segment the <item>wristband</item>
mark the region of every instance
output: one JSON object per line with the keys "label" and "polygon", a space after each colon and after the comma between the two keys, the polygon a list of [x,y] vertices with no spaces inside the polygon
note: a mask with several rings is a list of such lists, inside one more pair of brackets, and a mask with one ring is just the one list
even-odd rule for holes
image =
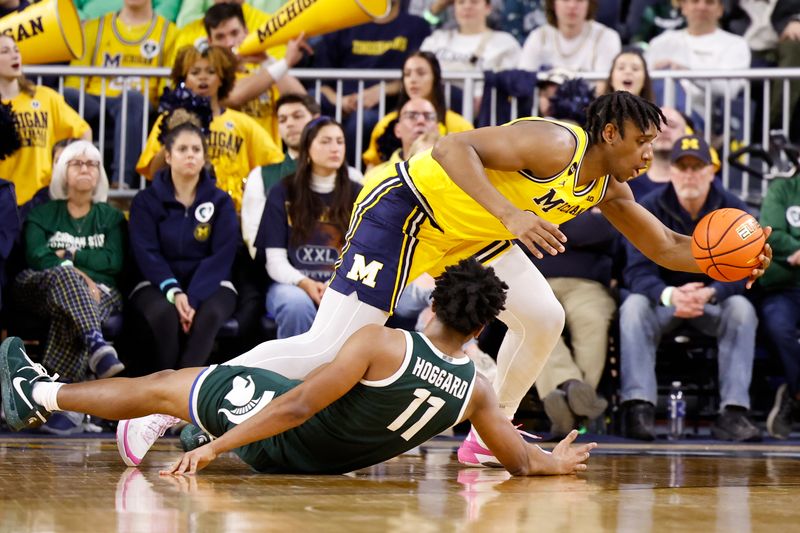
{"label": "wristband", "polygon": [[69,259],[64,259],[60,264],[60,266],[73,266],[73,262]]}
{"label": "wristband", "polygon": [[169,289],[166,294],[166,298],[168,302],[174,305],[175,303],[175,298],[177,294],[180,294],[184,292],[181,289],[177,287],[172,287],[174,288]]}
{"label": "wristband", "polygon": [[288,72],[289,68],[287,61],[284,58],[278,61],[267,65],[268,61],[263,62],[261,67],[266,70],[275,82],[279,80]]}
{"label": "wristband", "polygon": [[668,307],[671,305],[672,294],[675,287],[670,286],[665,288],[662,292],[660,297],[660,301],[663,306]]}
{"label": "wristband", "polygon": [[423,19],[428,22],[432,27],[438,25],[441,19],[436,15],[431,12],[430,9],[426,9],[422,14]]}

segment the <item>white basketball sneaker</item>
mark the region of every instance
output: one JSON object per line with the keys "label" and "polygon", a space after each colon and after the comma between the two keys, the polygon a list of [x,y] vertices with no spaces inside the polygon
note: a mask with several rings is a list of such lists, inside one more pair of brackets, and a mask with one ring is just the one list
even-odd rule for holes
{"label": "white basketball sneaker", "polygon": [[117,427],[116,439],[119,455],[127,466],[138,466],[153,444],[171,427],[179,423],[181,419],[166,415],[156,414],[133,419],[120,421]]}

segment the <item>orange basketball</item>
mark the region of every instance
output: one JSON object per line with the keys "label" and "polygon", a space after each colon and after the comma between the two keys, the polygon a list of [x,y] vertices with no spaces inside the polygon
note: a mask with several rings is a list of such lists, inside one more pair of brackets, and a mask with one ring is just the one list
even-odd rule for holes
{"label": "orange basketball", "polygon": [[692,238],[692,252],[695,260],[702,271],[711,278],[724,282],[737,281],[748,277],[754,268],[760,265],[758,257],[763,249],[766,239],[760,224],[753,216],[742,210],[731,208],[724,208],[713,211],[702,218],[694,230]]}

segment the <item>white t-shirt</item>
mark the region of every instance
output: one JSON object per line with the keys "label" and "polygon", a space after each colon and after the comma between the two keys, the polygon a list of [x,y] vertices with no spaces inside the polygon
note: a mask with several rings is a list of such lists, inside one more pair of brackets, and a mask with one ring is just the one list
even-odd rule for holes
{"label": "white t-shirt", "polygon": [[[420,48],[423,51],[428,51],[435,54],[444,73],[451,72],[472,72],[497,71],[516,68],[519,59],[521,48],[518,42],[510,33],[490,30],[477,34],[463,35],[454,30],[436,30],[424,40]],[[476,83],[476,96],[481,96],[483,83]]]}
{"label": "white t-shirt", "polygon": [[[650,69],[654,70],[657,63],[663,60],[669,60],[692,70],[714,70],[749,69],[751,61],[751,50],[743,37],[718,29],[711,33],[699,36],[690,35],[686,29],[667,31],[654,38],[646,51],[646,58]],[[683,86],[692,97],[695,107],[703,102],[703,82],[683,82]],[[713,80],[711,84],[711,93],[716,96],[723,96],[727,80]],[[735,97],[745,84],[744,80],[730,81],[731,96]]]}
{"label": "white t-shirt", "polygon": [[583,31],[575,38],[567,39],[553,26],[549,24],[540,27],[531,32],[524,43],[518,66],[518,68],[531,71],[538,71],[542,66],[559,67],[576,72],[599,72],[606,73],[610,70],[614,57],[621,51],[621,40],[617,32],[596,21],[587,21]]}

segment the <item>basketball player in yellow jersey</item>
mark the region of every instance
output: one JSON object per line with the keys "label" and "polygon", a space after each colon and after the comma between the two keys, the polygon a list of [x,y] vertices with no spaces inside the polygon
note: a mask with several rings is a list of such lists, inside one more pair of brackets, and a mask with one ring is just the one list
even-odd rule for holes
{"label": "basketball player in yellow jersey", "polygon": [[[87,21],[84,25],[84,33],[87,39],[84,56],[70,64],[78,66],[117,67],[162,67],[172,63],[176,30],[173,24],[154,12],[151,0],[125,0],[120,12],[109,13],[100,18]],[[113,183],[125,183],[138,189],[139,181],[135,171],[135,164],[142,148],[142,126],[146,123],[144,99],[149,96],[151,109],[156,106],[163,83],[156,78],[112,78],[90,77],[86,82],[83,115],[90,121],[98,121],[100,113],[101,94],[106,91],[106,113],[114,128],[114,158],[109,176]],[[80,105],[80,78],[68,77],[66,81],[65,99],[77,111]],[[123,104],[122,91],[126,84],[128,88],[123,121]],[[123,129],[126,136],[123,144]]]}
{"label": "basketball player in yellow jersey", "polygon": [[[264,55],[258,58],[241,58],[236,76],[236,83],[225,101],[225,105],[233,107],[248,115],[261,125],[279,148],[281,143],[274,105],[280,94],[294,93],[305,94],[305,88],[297,79],[287,73],[302,57],[302,50],[312,51],[302,38],[290,42],[287,46],[285,57],[279,61]],[[227,48],[233,51],[240,45],[248,33],[241,5],[234,3],[220,3],[212,6],[206,13],[203,20],[210,44]]]}
{"label": "basketball player in yellow jersey", "polygon": [[21,205],[31,199],[39,189],[49,184],[52,168],[52,147],[59,140],[78,137],[88,140],[92,138],[91,128],[64,100],[58,93],[47,87],[37,86],[22,76],[23,59],[15,42],[10,36],[0,34],[0,101],[11,105],[15,115],[16,127],[22,146],[9,156],[0,161],[0,177],[13,182],[16,190],[17,203]]}
{"label": "basketball player in yellow jersey", "polygon": [[[672,232],[635,202],[626,181],[637,176],[652,158],[652,142],[664,117],[655,105],[627,92],[616,92],[596,98],[587,111],[587,130],[550,120],[524,119],[504,125],[448,135],[437,142],[432,152],[424,152],[371,179],[364,187],[354,207],[348,237],[333,278],[323,296],[312,328],[303,335],[264,343],[228,363],[268,369],[298,379],[332,358],[347,338],[366,324],[385,322],[406,283],[422,272],[437,273],[471,254],[492,268],[509,287],[505,309],[498,316],[509,328],[498,355],[498,371],[494,386],[502,410],[510,419],[540,371],[563,329],[564,312],[543,276],[510,239],[516,239],[538,256],[563,252],[566,238],[557,225],[596,205],[619,231],[655,262],[667,268],[699,273],[692,256],[689,237]],[[469,465],[489,465],[498,463],[473,430],[459,450],[459,461]],[[751,284],[769,264],[772,251],[765,245],[761,268],[752,270]]]}

